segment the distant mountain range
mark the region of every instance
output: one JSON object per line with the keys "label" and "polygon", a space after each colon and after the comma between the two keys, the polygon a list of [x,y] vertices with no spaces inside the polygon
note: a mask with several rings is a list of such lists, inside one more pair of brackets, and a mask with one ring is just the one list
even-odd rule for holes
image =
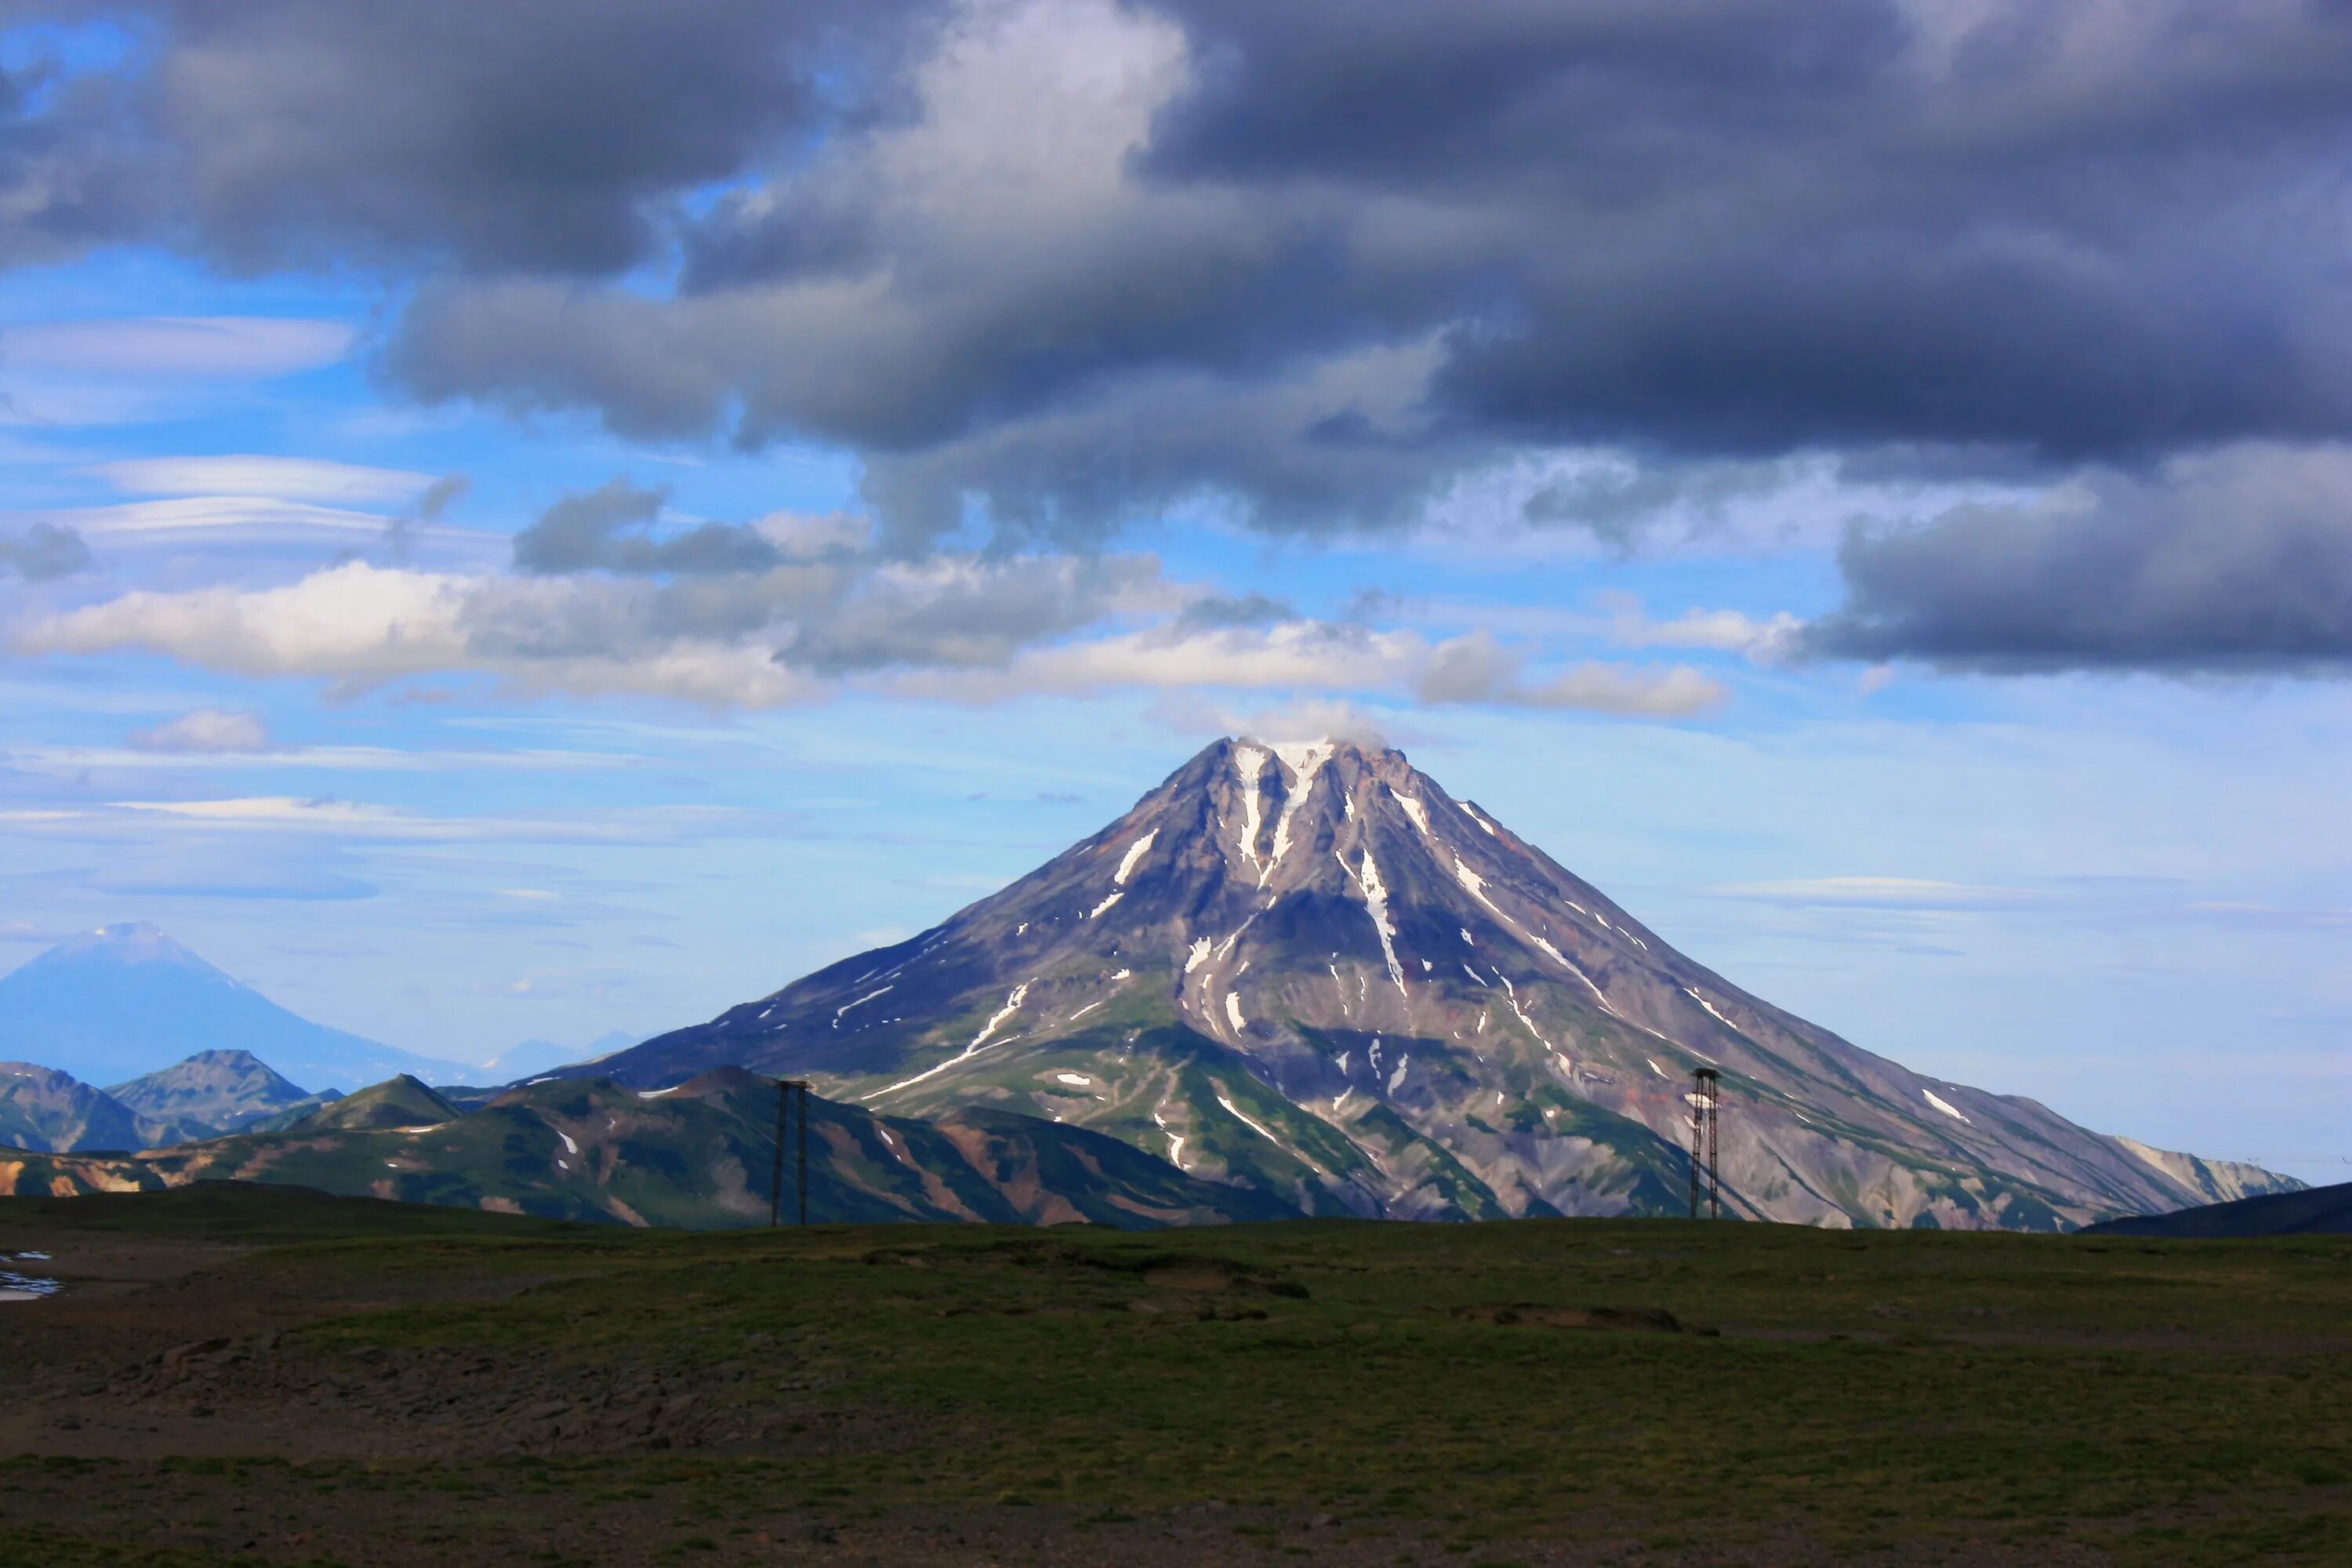
{"label": "distant mountain range", "polygon": [[1721,1072],[1722,1175],[1729,1213],[1815,1225],[2052,1229],[2301,1184],[2253,1167],[2200,1160],[2087,1131],[2037,1102],[1920,1075],[1771,1005],[1696,963],[1473,803],[1456,800],[1395,751],[1222,741],[1202,751],[1120,818],[1029,875],[909,941],[845,960],[700,1025],[659,1037],[575,1073],[655,1090],[730,1064],[810,1079],[824,1095],[893,1114],[941,1118],[984,1106],[1094,1128],[1198,1176],[1275,1196],[1306,1213],[1447,1218],[1553,1214],[1674,1214],[1685,1209],[1693,1069]]}
{"label": "distant mountain range", "polygon": [[[413,1079],[397,1079],[345,1098],[277,1132],[248,1132],[137,1156],[27,1152],[0,1155],[0,1196],[162,1188],[213,1178],[292,1184],[334,1193],[617,1223],[711,1228],[765,1224],[770,1215],[778,1090],[773,1082],[726,1068],[663,1091],[635,1091],[604,1079],[544,1082],[508,1090],[470,1112],[457,1109]],[[1010,1224],[1084,1221],[1133,1228],[1295,1216],[1290,1205],[1243,1188],[1196,1179],[1113,1138],[1034,1117],[975,1108],[934,1121],[890,1117],[813,1098],[808,1142],[810,1219],[816,1222],[978,1221]],[[786,1218],[797,1215],[796,1170],[788,1164]]]}
{"label": "distant mountain range", "polygon": [[567,1047],[537,1037],[518,1043],[471,1071],[474,1080],[495,1085],[514,1082],[566,1066],[591,1064],[637,1043],[642,1037],[637,1034],[613,1030],[582,1047]]}
{"label": "distant mountain range", "polygon": [[271,1122],[295,1121],[338,1098],[335,1090],[310,1096],[247,1051],[204,1051],[168,1068],[100,1090],[53,1068],[25,1062],[0,1062],[0,1146],[53,1152],[145,1149],[212,1138]]}
{"label": "distant mountain range", "polygon": [[10,1054],[66,1071],[87,1083],[118,1082],[152,1073],[206,1050],[242,1050],[260,1058],[298,1085],[348,1090],[404,1072],[436,1081],[459,1081],[481,1069],[412,1053],[303,1019],[206,963],[151,924],[110,925],[63,942],[0,978],[0,1043]]}
{"label": "distant mountain range", "polygon": [[305,1020],[217,969],[154,926],[141,922],[111,925],[69,939],[0,978],[0,1048],[93,1084],[135,1079],[208,1052],[247,1052],[297,1083],[345,1092],[404,1073],[435,1083],[502,1085],[570,1064],[585,1064],[635,1044],[641,1036],[615,1030],[576,1048],[534,1037],[477,1064],[420,1055]]}

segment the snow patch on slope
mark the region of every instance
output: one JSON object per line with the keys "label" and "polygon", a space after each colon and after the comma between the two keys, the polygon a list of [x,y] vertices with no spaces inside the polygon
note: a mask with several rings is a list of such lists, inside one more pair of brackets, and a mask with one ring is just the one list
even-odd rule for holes
{"label": "snow patch on slope", "polygon": [[969,1060],[980,1052],[1001,1026],[1017,1012],[1024,1000],[1030,983],[1025,981],[1014,987],[1004,1005],[992,1015],[970,1044],[957,1055],[923,1071],[862,1097],[862,1100],[869,1100],[920,1082]]}
{"label": "snow patch on slope", "polygon": [[1927,1101],[1934,1108],[1947,1115],[1971,1125],[1972,1121],[1953,1105],[1937,1096],[1934,1091],[1923,1089],[1922,1092]]}
{"label": "snow patch on slope", "polygon": [[1272,850],[1272,860],[1260,876],[1261,887],[1275,866],[1278,866],[1287,851],[1292,820],[1306,803],[1323,767],[1333,753],[1334,747],[1328,742],[1296,746],[1276,745],[1276,754],[1290,768],[1296,779],[1277,818]]}
{"label": "snow patch on slope", "polygon": [[1280,1140],[1265,1127],[1243,1112],[1223,1094],[1220,1093],[1216,1097],[1220,1106],[1262,1137],[1278,1148],[1283,1148]]}
{"label": "snow patch on slope", "polygon": [[1408,795],[1397,795],[1394,798],[1424,837],[1433,838],[1426,809],[1418,799]]}
{"label": "snow patch on slope", "polygon": [[1138,862],[1150,849],[1156,837],[1157,828],[1149,831],[1129,847],[1117,868],[1114,879],[1114,887],[1123,887]]}
{"label": "snow patch on slope", "polygon": [[1153,1111],[1153,1121],[1170,1140],[1169,1162],[1180,1171],[1183,1169],[1181,1160],[1181,1148],[1185,1141],[1183,1136],[1169,1131],[1163,1116],[1159,1111]]}
{"label": "snow patch on slope", "polygon": [[1239,847],[1252,867],[1260,870],[1262,877],[1265,868],[1259,858],[1255,846],[1262,817],[1260,777],[1269,754],[1253,747],[1235,745],[1232,753],[1237,777],[1244,791],[1245,821]]}
{"label": "snow patch on slope", "polygon": [[1727,1027],[1738,1031],[1738,1026],[1708,1000],[1693,988],[1685,986],[1685,991],[1709,1014]]}
{"label": "snow patch on slope", "polygon": [[[1395,926],[1389,913],[1387,894],[1370,849],[1367,847],[1362,852],[1360,879],[1368,912],[1374,922],[1390,976],[1402,995],[1407,994],[1404,974],[1394,947]],[[1339,860],[1344,869],[1346,865],[1343,856]]]}
{"label": "snow patch on slope", "polygon": [[842,1018],[848,1011],[877,998],[894,988],[890,985],[884,985],[878,989],[845,1005],[836,1010],[833,1023],[834,1028],[840,1028]]}
{"label": "snow patch on slope", "polygon": [[1529,931],[1499,908],[1484,891],[1485,879],[1456,855],[1454,859],[1454,869],[1459,884],[1499,920],[1585,984],[1592,992],[1603,1011],[1613,1016],[1620,1016],[1594,981],[1549,941]]}

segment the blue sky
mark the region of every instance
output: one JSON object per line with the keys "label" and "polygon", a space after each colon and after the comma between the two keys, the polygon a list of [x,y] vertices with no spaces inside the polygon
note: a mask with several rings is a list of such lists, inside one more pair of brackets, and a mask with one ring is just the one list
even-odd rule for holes
{"label": "blue sky", "polygon": [[[1364,297],[1416,255],[1482,233],[1464,197],[1402,245],[1365,196],[1317,294],[1279,268],[1165,341],[1130,310],[1159,256],[1290,221],[1240,202],[1215,124],[1175,116],[1213,16],[1064,3],[922,11],[857,68],[912,96],[884,120],[759,121],[730,164],[609,175],[652,237],[632,254],[543,254],[478,217],[465,171],[359,170],[411,204],[150,207],[11,251],[0,313],[0,967],[99,922],[148,919],[303,1015],[425,1054],[478,1061],[528,1036],[570,1042],[692,1023],[845,952],[920,929],[1096,829],[1216,733],[1379,733],[1741,985],[1921,1070],[2038,1098],[2092,1127],[2326,1179],[2342,1172],[2352,987],[2343,667],[2340,407],[2210,411],[2213,427],[2123,456],[2019,395],[1935,428],[1866,429],[1780,368],[1727,407],[1795,410],[1728,440],[1713,393],[1576,383],[1532,415],[1464,391],[1475,334]],[[126,5],[115,28],[12,35],[0,61],[42,86],[10,112],[69,152],[110,125],[210,201],[232,185],[185,92],[74,121],[70,86],[171,79],[188,50],[268,62],[291,12],[196,39],[199,23]],[[889,281],[822,302],[722,270],[795,203],[887,252]],[[1001,297],[1054,319],[1053,353],[988,359],[1013,306],[967,333],[963,317]],[[1250,146],[1298,145],[1291,208],[1336,202],[1354,175],[1279,125]],[[2108,236],[2113,288],[2176,288],[2181,262]],[[2127,29],[2047,45],[2079,82],[2085,60],[2162,47]],[[2117,610],[2113,584],[2167,576],[2128,552],[2155,536],[2195,569]],[[1558,309],[1537,279],[1502,316],[1539,338]],[[2145,363],[2189,383],[2190,350],[2142,334]],[[1218,249],[1181,276],[1202,291],[1239,264]],[[2284,552],[2231,554],[2275,513]],[[911,303],[908,279],[935,262],[954,283]],[[289,163],[266,196],[331,175]],[[2262,574],[2301,559],[2298,594]],[[1432,276],[1486,279],[1475,256]]]}

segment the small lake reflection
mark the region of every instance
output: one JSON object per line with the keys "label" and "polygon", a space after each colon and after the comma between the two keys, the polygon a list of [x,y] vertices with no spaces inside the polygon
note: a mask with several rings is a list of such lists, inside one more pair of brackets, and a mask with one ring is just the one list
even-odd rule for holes
{"label": "small lake reflection", "polygon": [[13,1255],[0,1253],[0,1303],[42,1300],[58,1292],[61,1286],[57,1279],[23,1274],[5,1266],[18,1262],[48,1261],[50,1255],[43,1252],[26,1252]]}

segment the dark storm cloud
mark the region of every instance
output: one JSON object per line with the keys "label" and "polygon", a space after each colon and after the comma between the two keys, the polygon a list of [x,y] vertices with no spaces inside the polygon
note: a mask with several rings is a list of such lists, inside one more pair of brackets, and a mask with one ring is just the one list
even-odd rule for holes
{"label": "dark storm cloud", "polygon": [[563,496],[513,538],[513,561],[518,569],[532,574],[553,574],[599,571],[627,574],[695,574],[757,572],[777,564],[782,556],[774,545],[749,527],[710,522],[660,538],[651,534],[667,492],[639,488],[617,478],[595,490]]}
{"label": "dark storm cloud", "polygon": [[600,276],[629,268],[653,253],[667,209],[683,192],[725,178],[856,110],[915,6],[825,1],[701,0],[688,9],[658,0],[372,0],[323,5],[299,0],[128,0],[112,5],[16,6],[16,19],[124,25],[153,43],[154,63],[142,75],[103,82],[83,73],[46,109],[9,113],[25,92],[0,86],[0,194],[38,181],[40,224],[66,245],[175,237],[240,270],[310,262],[448,260],[473,269]]}
{"label": "dark storm cloud", "polygon": [[86,542],[75,529],[37,521],[19,536],[0,535],[0,573],[13,573],[27,582],[46,581],[72,574],[89,566],[93,559]]}
{"label": "dark storm cloud", "polygon": [[2159,451],[2202,439],[2340,433],[2351,414],[2338,220],[2352,122],[2352,15],[2339,5],[1986,6],[1825,0],[1762,8],[1731,0],[1437,7],[1390,0],[1342,9],[1168,0],[1194,24],[1203,83],[1168,110],[1146,165],[1168,181],[1237,181],[1276,194],[1320,181],[1433,205],[1433,219],[1494,226],[1459,262],[1498,277],[1494,314],[1454,323],[1439,397],[1456,416],[1523,440],[1629,440],[1718,454],[1910,441],[2013,443],[2053,458]]}
{"label": "dark storm cloud", "polygon": [[[108,78],[69,70],[51,48],[33,47],[16,68],[0,68],[0,268],[65,260],[107,240],[149,227],[166,188],[144,157],[147,150],[131,127],[129,85]],[[8,9],[0,6],[0,30],[12,20]]]}
{"label": "dark storm cloud", "polygon": [[[237,268],[358,258],[427,282],[394,329],[385,368],[416,396],[593,413],[627,437],[831,443],[855,451],[893,549],[910,556],[979,520],[1003,539],[1087,546],[1136,515],[1198,508],[1279,532],[1409,526],[1455,478],[1567,445],[1615,445],[1667,476],[1537,496],[1528,521],[1575,521],[1625,543],[1660,497],[1701,511],[1798,454],[1917,475],[2092,474],[2114,537],[2094,548],[2035,513],[1971,515],[1849,547],[1853,612],[1821,645],[1983,660],[1913,570],[1939,549],[1957,584],[1972,537],[2042,546],[2053,594],[2087,592],[2087,561],[2157,560],[2199,529],[2176,506],[2182,454],[2352,439],[2352,5],[2338,0],[942,0],[928,6],[635,0],[210,5],[125,5],[153,47],[121,81],[64,74],[0,88],[0,203],[34,216],[18,258],[115,234],[173,238]],[[733,572],[741,530],[656,542],[646,514],[569,534],[543,523],[519,561],[542,571]],[[2112,606],[2029,634],[2031,595],[2005,605],[2027,661],[2138,658]],[[2325,641],[2307,605],[2219,608],[2187,647]],[[2210,580],[2281,590],[2270,532],[2211,533]]]}
{"label": "dark storm cloud", "polygon": [[2132,668],[2186,672],[2320,671],[2352,667],[2352,451],[2252,447],[2175,460],[2152,476],[2101,472],[2037,505],[1962,508],[1916,530],[1853,533],[1841,552],[1849,601],[1843,612],[1809,628],[1805,642],[1815,653],[1869,659],[1916,658],[1951,667],[2007,670]]}
{"label": "dark storm cloud", "polygon": [[[1118,153],[1117,179],[1073,175],[1070,157],[1034,157],[1010,205],[988,203],[1001,161],[959,186],[934,142],[1016,141],[999,121],[957,119],[1023,63],[991,64],[984,25],[958,33],[887,126],[834,138],[803,167],[735,194],[689,230],[686,288],[668,300],[529,282],[449,285],[425,297],[394,362],[422,393],[595,409],[634,434],[807,435],[863,447],[876,461],[870,494],[908,532],[952,528],[971,500],[1066,533],[1212,490],[1273,527],[1381,524],[1412,514],[1433,483],[1504,450],[1565,442],[1619,441],[1661,456],[1956,447],[2054,461],[2146,458],[2207,442],[2326,438],[2352,431],[2352,331],[2339,213],[2352,163],[2352,9],[2322,4],[1945,6],[1877,0],[1557,4],[1318,5],[1171,0],[1068,46],[1137,58],[1134,79],[1165,85],[1144,105],[1064,107],[1067,136]],[[1427,363],[1371,418],[1338,393],[1295,396],[1325,366],[1418,345]],[[1289,394],[1296,416],[1262,432],[1234,410]],[[1041,235],[1021,204],[1058,184]],[[1150,402],[1147,415],[1112,431],[1101,410]],[[1004,112],[1034,104],[1013,81]]]}
{"label": "dark storm cloud", "polygon": [[[1957,444],[2017,448],[2052,458],[2140,458],[2228,438],[2329,438],[2352,426],[2352,352],[2340,217],[2352,154],[2352,8],[2332,0],[1962,5],[1934,0],[1498,0],[1466,8],[1413,0],[1171,0],[1024,17],[1021,8],[562,0],[198,4],[123,5],[157,40],[129,127],[151,137],[184,199],[149,231],[183,233],[233,265],[424,257],[459,264],[418,306],[392,363],[423,395],[597,409],[625,433],[822,438],[914,460],[955,446],[971,474],[930,479],[928,491],[1051,490],[1032,509],[1095,523],[1165,491],[1171,466],[1264,513],[1354,519],[1381,485],[1345,463],[1223,463],[1191,406],[1133,463],[1139,482],[1018,483],[997,431],[1081,409],[1133,377],[1192,378],[1244,399],[1346,355],[1431,344],[1420,400],[1438,474],[1517,445],[1597,440],[1710,455]],[[106,118],[63,90],[43,110],[15,84],[0,92],[0,161],[59,237],[118,222],[105,179],[24,174],[27,159],[108,167]],[[1288,433],[1295,448],[1378,432],[1338,399]],[[681,265],[677,291],[609,291],[589,281],[667,255]]]}

